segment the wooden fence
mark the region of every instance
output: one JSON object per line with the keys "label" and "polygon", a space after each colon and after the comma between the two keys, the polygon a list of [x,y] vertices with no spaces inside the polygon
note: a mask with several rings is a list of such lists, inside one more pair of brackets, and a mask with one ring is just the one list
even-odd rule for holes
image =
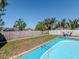
{"label": "wooden fence", "polygon": [[20,38],[24,38],[37,36],[44,35],[48,34],[48,31],[1,31],[0,33],[4,35],[4,36],[7,40],[11,40]]}

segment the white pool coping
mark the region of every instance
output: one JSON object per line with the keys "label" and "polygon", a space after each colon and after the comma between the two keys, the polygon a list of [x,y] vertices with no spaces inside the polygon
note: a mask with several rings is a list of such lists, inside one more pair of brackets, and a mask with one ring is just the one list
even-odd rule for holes
{"label": "white pool coping", "polygon": [[53,49],[59,45],[60,43],[67,42],[74,42],[74,40],[63,40],[61,41],[60,41],[47,50],[40,58],[41,59],[43,59],[44,55],[45,55],[50,51],[52,50],[50,49]]}

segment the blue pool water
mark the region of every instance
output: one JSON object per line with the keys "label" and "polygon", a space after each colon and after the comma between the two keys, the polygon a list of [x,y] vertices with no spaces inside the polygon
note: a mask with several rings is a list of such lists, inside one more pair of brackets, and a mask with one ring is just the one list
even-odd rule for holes
{"label": "blue pool water", "polygon": [[68,38],[65,38],[62,37],[58,38],[56,40],[52,41],[51,42],[46,44],[31,52],[21,57],[20,59],[79,59],[79,40],[73,40],[72,38],[72,40]]}

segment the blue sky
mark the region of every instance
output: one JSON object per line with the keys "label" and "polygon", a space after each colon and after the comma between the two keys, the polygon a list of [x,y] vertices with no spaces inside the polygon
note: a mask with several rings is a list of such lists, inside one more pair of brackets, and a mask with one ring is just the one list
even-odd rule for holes
{"label": "blue sky", "polygon": [[45,17],[46,18],[51,17],[49,18],[54,17],[58,18],[56,19],[68,18],[72,18],[70,19],[74,18],[78,18],[79,14],[79,0],[8,0],[9,4],[7,7],[6,14],[4,17],[5,22],[5,24],[6,22],[5,27],[12,27],[14,23],[17,19],[21,18],[27,23],[27,27],[34,28],[38,21],[43,21]]}

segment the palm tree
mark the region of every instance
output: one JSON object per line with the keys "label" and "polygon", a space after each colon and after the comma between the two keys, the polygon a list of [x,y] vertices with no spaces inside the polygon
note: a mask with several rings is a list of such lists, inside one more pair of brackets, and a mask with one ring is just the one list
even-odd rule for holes
{"label": "palm tree", "polygon": [[45,26],[45,27],[48,31],[51,21],[50,18],[46,18],[43,22]]}
{"label": "palm tree", "polygon": [[5,25],[5,21],[4,23],[3,19],[0,19],[0,31],[3,30],[3,26]]}
{"label": "palm tree", "polygon": [[59,28],[61,28],[61,22],[59,21],[58,20],[56,26],[57,30]]}
{"label": "palm tree", "polygon": [[51,18],[51,24],[50,22],[51,26],[51,29],[53,29],[57,27],[57,23],[58,23],[56,19],[57,18]]}
{"label": "palm tree", "polygon": [[1,10],[0,15],[0,19],[2,15],[5,15],[5,11],[4,13],[5,9],[5,8],[8,4],[6,0],[0,0],[0,12]]}
{"label": "palm tree", "polygon": [[73,20],[69,20],[69,24],[68,24],[70,29],[76,29],[77,28],[79,24],[78,25],[79,20],[77,19]]}
{"label": "palm tree", "polygon": [[47,18],[43,21],[45,26],[47,30],[51,30],[52,28],[56,23],[56,18]]}
{"label": "palm tree", "polygon": [[3,20],[4,19],[0,19],[0,27],[4,25],[5,24]]}
{"label": "palm tree", "polygon": [[8,4],[6,0],[0,0],[0,8],[1,10],[5,9],[5,8]]}
{"label": "palm tree", "polygon": [[62,19],[62,21],[60,23],[60,27],[64,29],[65,27],[66,29],[66,19]]}

